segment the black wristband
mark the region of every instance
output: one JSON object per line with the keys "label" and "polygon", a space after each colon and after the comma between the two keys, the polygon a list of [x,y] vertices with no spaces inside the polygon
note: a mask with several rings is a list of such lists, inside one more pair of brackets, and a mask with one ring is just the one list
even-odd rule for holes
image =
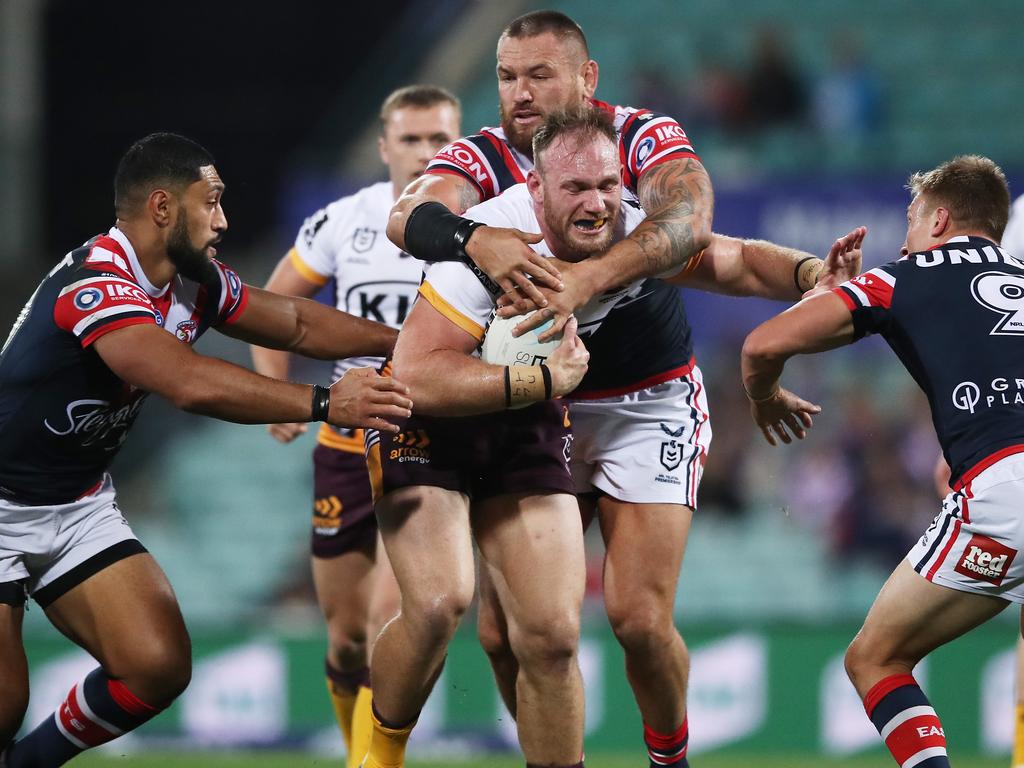
{"label": "black wristband", "polygon": [[511,391],[510,368],[509,366],[505,366],[504,373],[505,397],[505,407],[508,408],[511,406]]}
{"label": "black wristband", "polygon": [[405,227],[405,239],[406,251],[418,259],[435,262],[468,260],[465,249],[472,232],[483,224],[451,213],[441,202],[429,201],[419,205],[410,214]]}
{"label": "black wristband", "polygon": [[541,363],[540,367],[543,378],[545,391],[545,399],[551,399],[552,395],[552,379],[550,371],[547,365]]}
{"label": "black wristband", "polygon": [[310,421],[317,422],[322,421],[326,421],[329,415],[330,397],[330,388],[319,385],[313,385],[311,411],[311,416]]}
{"label": "black wristband", "polygon": [[802,293],[810,289],[804,289],[799,282],[799,276],[800,270],[803,264],[810,260],[818,259],[814,256],[806,256],[797,262],[794,268],[793,278],[797,289]]}

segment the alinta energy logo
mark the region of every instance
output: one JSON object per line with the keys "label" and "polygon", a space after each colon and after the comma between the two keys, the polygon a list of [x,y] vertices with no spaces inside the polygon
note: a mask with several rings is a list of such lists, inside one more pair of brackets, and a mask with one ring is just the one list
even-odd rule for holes
{"label": "alinta energy logo", "polygon": [[963,381],[954,388],[952,394],[952,403],[959,410],[966,411],[972,414],[982,407],[987,408],[999,406],[1024,405],[1024,378],[1018,378],[996,377],[983,386],[971,381]]}

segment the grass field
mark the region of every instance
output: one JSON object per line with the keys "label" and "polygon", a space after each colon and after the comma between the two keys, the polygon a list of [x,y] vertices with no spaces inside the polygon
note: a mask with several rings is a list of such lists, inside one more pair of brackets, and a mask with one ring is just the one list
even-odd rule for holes
{"label": "grass field", "polygon": [[[71,763],[77,768],[112,768],[116,766],[150,768],[294,768],[301,766],[343,766],[341,759],[298,753],[259,753],[168,753],[136,754],[120,757],[92,754],[85,755]],[[727,757],[699,756],[691,760],[692,768],[892,768],[896,765],[890,758],[880,755],[866,757],[838,759],[804,755],[748,755]],[[407,768],[522,768],[523,761],[510,755],[438,762],[410,762]],[[638,755],[592,754],[587,759],[587,768],[644,768],[647,762]],[[1007,768],[1008,758],[979,757],[952,754],[953,765],[975,768]]]}

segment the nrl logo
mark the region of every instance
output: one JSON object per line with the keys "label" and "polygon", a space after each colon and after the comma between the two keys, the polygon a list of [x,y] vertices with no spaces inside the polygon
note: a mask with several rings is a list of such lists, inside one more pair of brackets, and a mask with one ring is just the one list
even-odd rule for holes
{"label": "nrl logo", "polygon": [[367,227],[360,227],[354,231],[352,239],[352,246],[354,251],[360,253],[364,253],[370,250],[374,244],[377,234],[377,230]]}

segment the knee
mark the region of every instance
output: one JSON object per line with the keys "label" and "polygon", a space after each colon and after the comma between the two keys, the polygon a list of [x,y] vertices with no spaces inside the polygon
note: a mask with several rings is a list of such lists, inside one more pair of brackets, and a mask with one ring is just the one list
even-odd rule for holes
{"label": "knee", "polygon": [[679,635],[674,623],[671,606],[665,606],[656,601],[640,600],[611,602],[607,603],[607,612],[610,625],[620,645],[628,652],[649,652],[673,643]]}
{"label": "knee", "polygon": [[190,682],[192,673],[191,647],[188,635],[181,638],[146,637],[138,639],[133,645],[131,651],[106,666],[111,677],[123,680],[129,689],[149,705],[160,708],[166,707],[185,690]]}
{"label": "knee", "polygon": [[513,630],[510,640],[511,649],[524,672],[528,674],[534,670],[547,674],[568,668],[576,663],[579,644],[579,617],[577,612],[565,611],[559,616]]}
{"label": "knee", "polygon": [[434,595],[430,598],[402,602],[402,616],[419,629],[421,641],[433,646],[446,644],[454,634],[472,599],[472,588],[456,590]]}
{"label": "knee", "polygon": [[337,617],[333,617],[327,621],[327,631],[329,651],[329,656],[332,662],[341,668],[348,668],[366,658],[366,635],[365,626]]}

